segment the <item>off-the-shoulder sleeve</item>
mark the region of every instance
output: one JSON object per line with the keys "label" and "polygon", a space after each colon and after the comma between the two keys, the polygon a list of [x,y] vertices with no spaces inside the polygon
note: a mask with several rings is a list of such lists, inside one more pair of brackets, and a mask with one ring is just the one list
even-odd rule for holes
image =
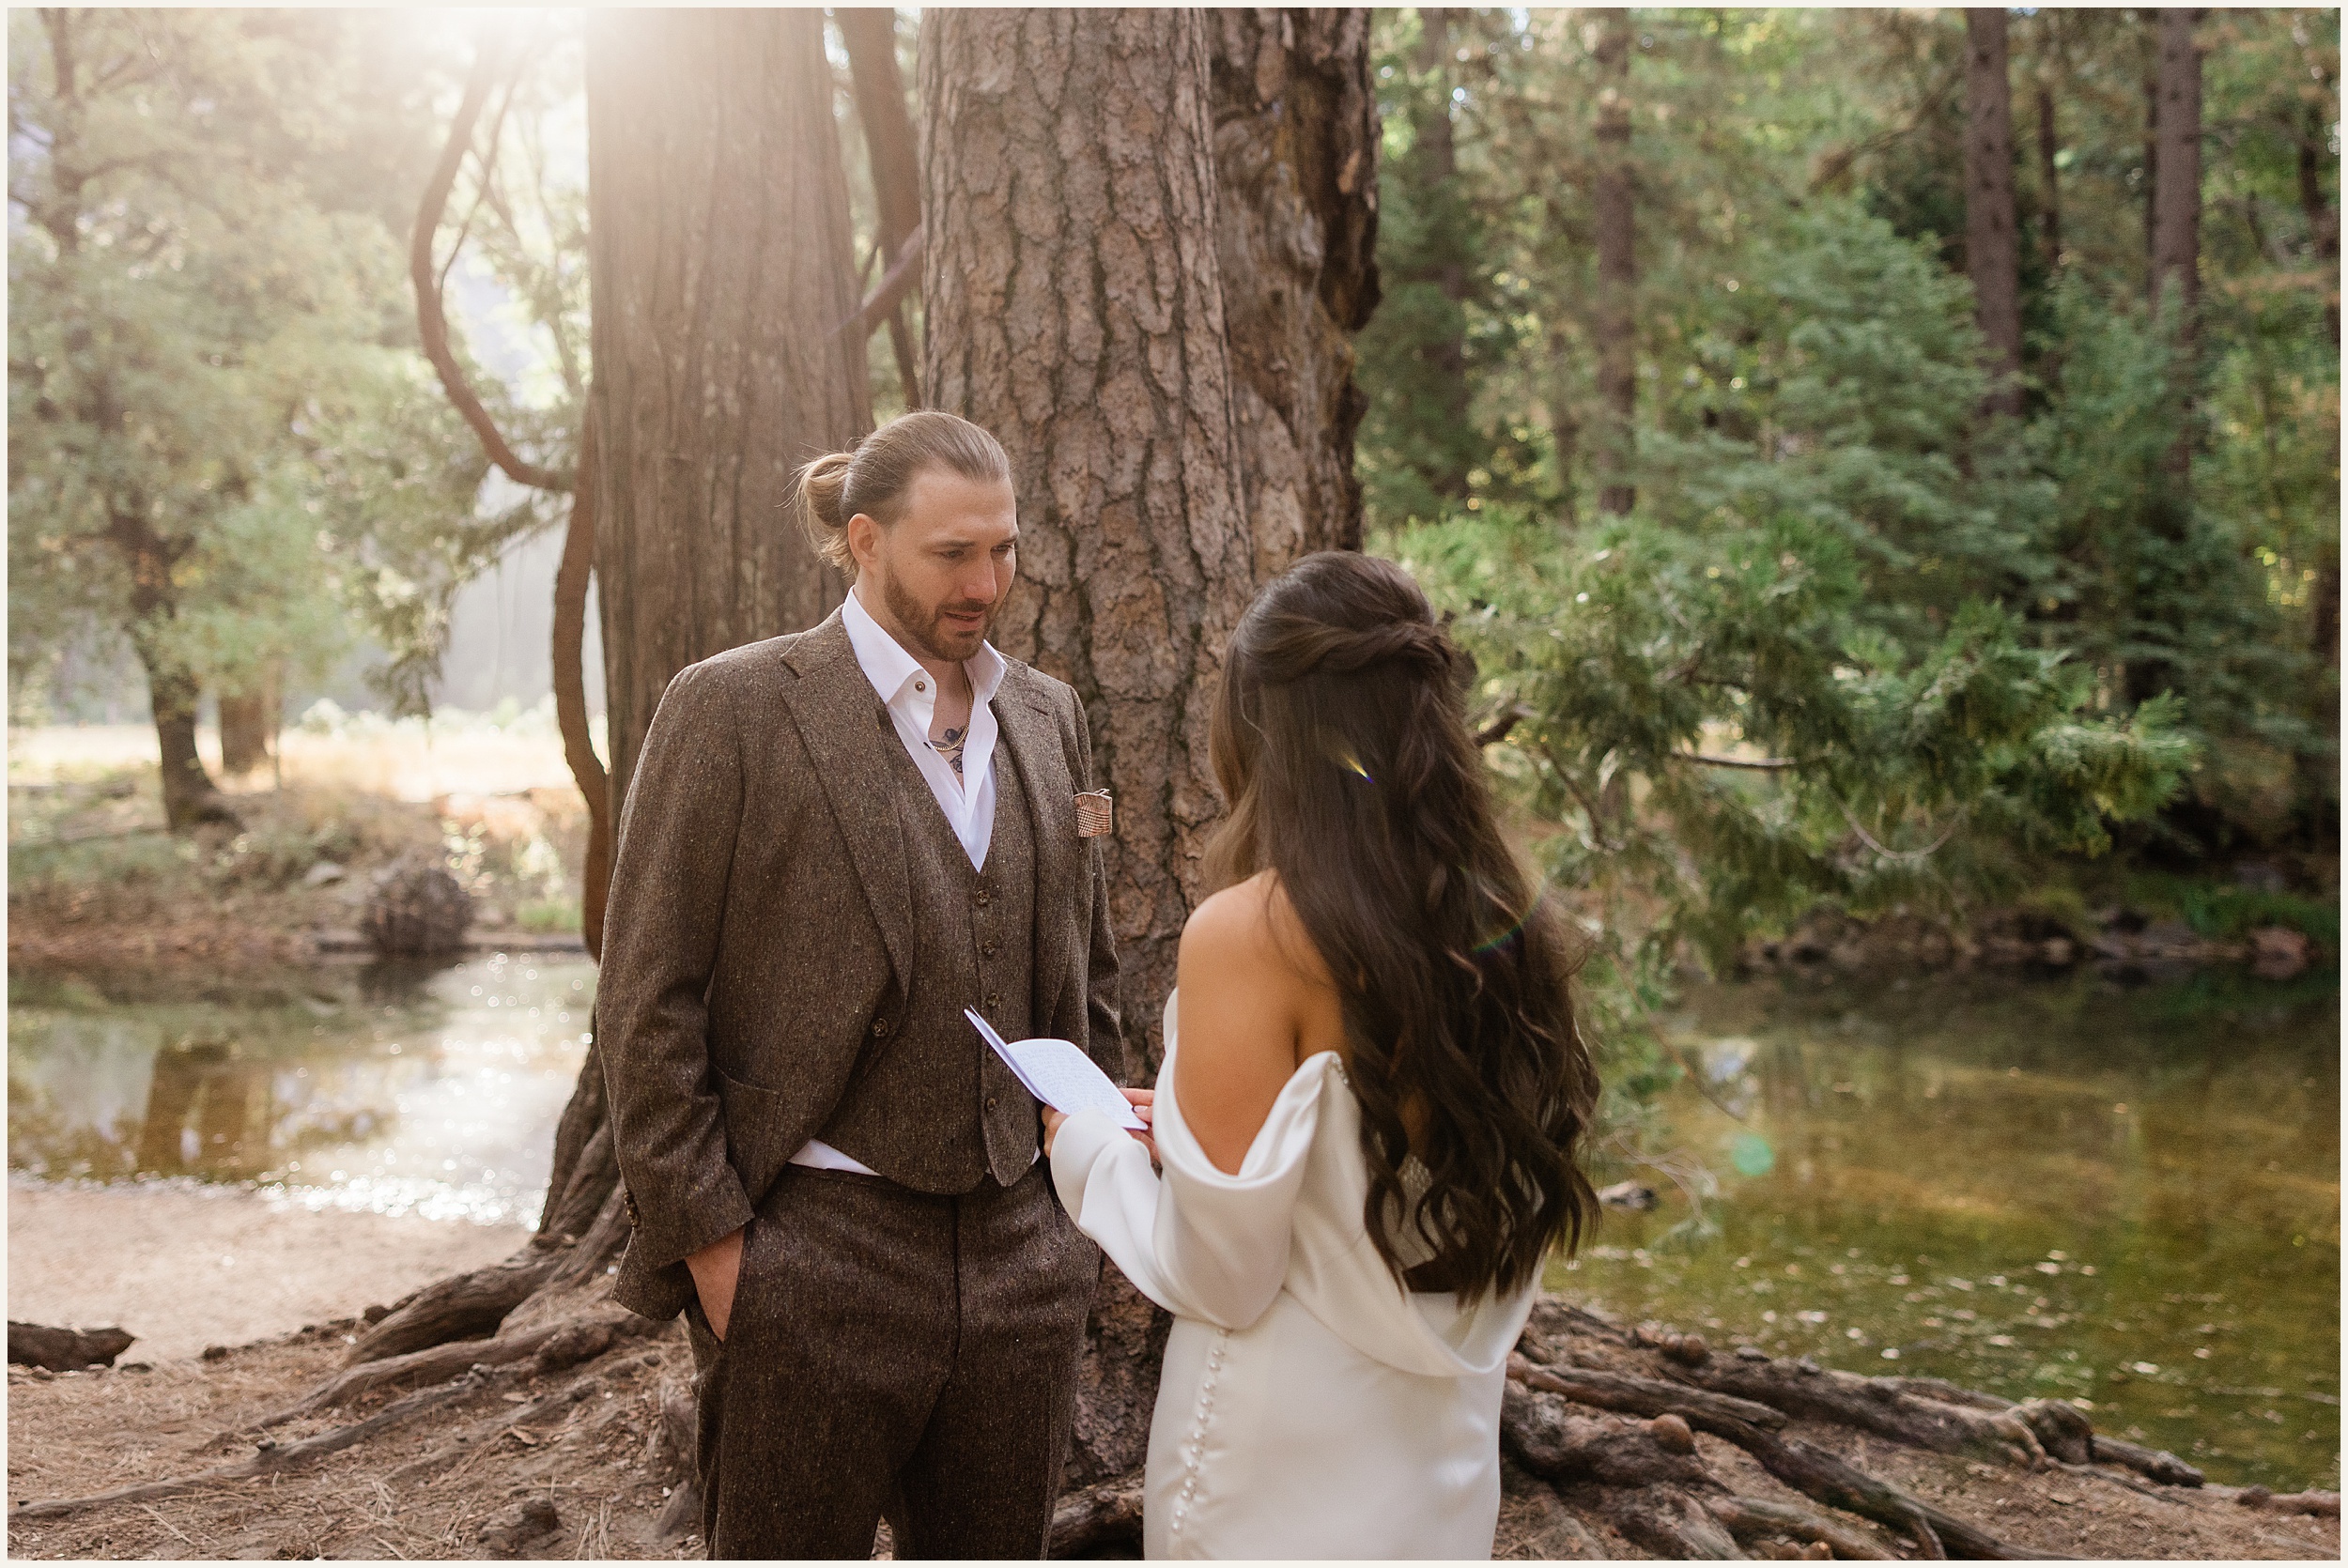
{"label": "off-the-shoulder sleeve", "polygon": [[1055,1184],[1069,1214],[1146,1296],[1174,1314],[1237,1331],[1254,1323],[1276,1298],[1288,1269],[1292,1218],[1321,1111],[1322,1084],[1336,1055],[1322,1053],[1302,1065],[1285,1086],[1235,1176],[1223,1173],[1209,1161],[1182,1119],[1173,1090],[1176,1041],[1169,1028],[1167,1056],[1158,1078],[1153,1127],[1164,1176],[1153,1171],[1147,1149],[1098,1111],[1074,1114],[1058,1130],[1052,1161]]}

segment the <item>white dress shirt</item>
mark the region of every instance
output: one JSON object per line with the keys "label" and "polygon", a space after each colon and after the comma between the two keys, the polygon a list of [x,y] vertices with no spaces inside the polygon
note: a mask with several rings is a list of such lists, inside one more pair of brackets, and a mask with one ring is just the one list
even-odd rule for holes
{"label": "white dress shirt", "polygon": [[[935,677],[868,613],[853,587],[842,607],[842,621],[859,666],[892,717],[898,736],[975,869],[981,869],[990,844],[996,799],[994,754],[1000,732],[991,704],[1007,670],[1006,660],[987,642],[963,667],[971,687],[972,704],[964,744],[961,775],[927,742],[938,698]],[[819,1140],[811,1140],[790,1161],[806,1166],[876,1175],[869,1167]]]}

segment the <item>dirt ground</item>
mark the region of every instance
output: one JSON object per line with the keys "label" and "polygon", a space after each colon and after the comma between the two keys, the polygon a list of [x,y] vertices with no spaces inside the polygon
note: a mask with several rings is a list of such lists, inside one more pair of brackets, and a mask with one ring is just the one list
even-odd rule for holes
{"label": "dirt ground", "polygon": [[245,1345],[404,1296],[434,1279],[495,1263],[527,1240],[522,1228],[360,1213],[315,1212],[237,1190],[191,1190],[192,1185],[73,1186],[11,1180],[8,1193],[8,1316],[14,1320],[86,1329],[116,1325],[138,1337],[124,1360],[158,1362],[193,1358],[207,1346]]}
{"label": "dirt ground", "polygon": [[[297,1472],[149,1501],[105,1504],[56,1521],[10,1519],[10,1558],[657,1558],[700,1555],[697,1535],[659,1543],[654,1533],[666,1500],[653,1445],[659,1423],[655,1387],[663,1360],[690,1357],[681,1342],[633,1340],[585,1366],[533,1378],[527,1369],[489,1377],[466,1400]],[[256,1443],[240,1430],[287,1403],[334,1369],[355,1319],[339,1319],[205,1360],[49,1377],[8,1369],[8,1485],[11,1515],[23,1503],[187,1474],[251,1455]],[[514,1545],[484,1538],[534,1501],[552,1505],[552,1526]],[[530,1398],[583,1384],[556,1418],[513,1423]],[[267,1435],[285,1445],[330,1426],[342,1417],[288,1422]],[[364,1415],[397,1396],[381,1394],[360,1408]]]}
{"label": "dirt ground", "polygon": [[[213,1483],[167,1499],[101,1504],[58,1519],[10,1518],[9,1553],[17,1558],[519,1557],[681,1558],[700,1555],[697,1536],[658,1534],[671,1468],[661,1446],[657,1379],[690,1356],[672,1327],[561,1373],[499,1370],[455,1405],[293,1473],[238,1483]],[[254,1453],[256,1420],[288,1404],[333,1369],[352,1319],[341,1319],[236,1350],[216,1360],[48,1377],[10,1369],[8,1408],[9,1507],[195,1472]],[[1788,1433],[1834,1449],[1875,1474],[2054,1558],[2338,1559],[2339,1520],[2278,1515],[2240,1505],[2232,1488],[2137,1490],[2095,1475],[1994,1467],[1797,1423]],[[1503,1559],[1642,1557],[1628,1542],[1576,1524],[1542,1487],[1510,1488],[1494,1553]],[[1703,1458],[1742,1495],[1792,1498],[1740,1450],[1703,1436]],[[525,1504],[552,1507],[551,1523],[517,1544],[498,1535]],[[330,1424],[312,1419],[277,1427],[266,1436],[287,1444]],[[349,1413],[363,1417],[399,1396],[383,1392]],[[532,1403],[552,1393],[553,1415]]]}

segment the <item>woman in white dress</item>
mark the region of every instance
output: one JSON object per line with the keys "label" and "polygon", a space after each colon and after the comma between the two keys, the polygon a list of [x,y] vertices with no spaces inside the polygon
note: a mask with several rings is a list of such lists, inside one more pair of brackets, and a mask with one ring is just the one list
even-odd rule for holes
{"label": "woman in white dress", "polygon": [[1462,714],[1464,666],[1406,573],[1376,558],[1327,552],[1305,558],[1266,588],[1234,634],[1212,726],[1213,765],[1231,810],[1207,852],[1213,893],[1187,923],[1165,1021],[1165,1058],[1151,1108],[1155,1152],[1097,1113],[1045,1116],[1054,1179],[1068,1211],[1142,1291],[1175,1314],[1147,1453],[1144,1545],[1150,1558],[1488,1558],[1500,1502],[1499,1417],[1506,1364],[1551,1253],[1577,1241],[1597,1203],[1574,1154],[1599,1085],[1573,1022],[1562,931],[1502,841]]}

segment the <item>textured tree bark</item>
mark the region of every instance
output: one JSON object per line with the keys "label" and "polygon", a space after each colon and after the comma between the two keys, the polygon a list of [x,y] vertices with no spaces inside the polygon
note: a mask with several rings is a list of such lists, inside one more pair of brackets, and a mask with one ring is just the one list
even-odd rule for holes
{"label": "textured tree bark", "polygon": [[2022,407],[2017,226],[2006,12],[1999,8],[1971,8],[1964,11],[1968,38],[1968,129],[1965,146],[1969,273],[1975,289],[1976,315],[1994,380],[1985,409],[2018,416]]}
{"label": "textured tree bark", "polygon": [[1354,380],[1352,334],[1365,325],[1381,294],[1375,252],[1380,122],[1369,74],[1369,13],[1365,9],[1226,8],[1205,12],[1211,43],[1215,168],[1219,192],[1218,249],[1243,473],[1258,582],[1314,549],[1360,547],[1362,491],[1354,473],[1354,436],[1367,402]]}
{"label": "textured tree bark", "polygon": [[193,676],[157,647],[155,638],[133,635],[132,642],[147,675],[151,714],[159,740],[162,798],[167,826],[177,834],[207,822],[236,822],[196,749],[195,730],[200,689]]}
{"label": "textured tree bark", "polygon": [[[888,263],[896,260],[919,223],[919,177],[918,145],[896,54],[896,16],[893,8],[841,8],[833,11],[849,60],[858,118],[864,134],[878,212],[880,253]],[[892,306],[888,322],[893,351],[909,407],[920,407],[918,360],[902,301]]]}
{"label": "textured tree bark", "polygon": [[999,646],[1076,687],[1092,728],[1096,776],[1121,802],[1108,859],[1112,922],[1120,946],[1129,1044],[1153,1068],[1160,1006],[1173,984],[1176,940],[1200,890],[1197,869],[1204,831],[1221,811],[1206,751],[1206,724],[1222,646],[1252,589],[1252,540],[1245,517],[1218,261],[1209,38],[1196,10],[926,10],[920,54],[927,333],[922,380],[935,406],[986,425],[1010,453],[1021,511],[1021,581],[996,627]]}
{"label": "textured tree bark", "polygon": [[1630,146],[1631,137],[1630,62],[1631,27],[1628,9],[1609,7],[1593,12],[1600,31],[1595,56],[1601,81],[1596,134],[1598,149],[1593,195],[1598,255],[1598,287],[1592,326],[1597,346],[1600,421],[1593,444],[1600,483],[1599,510],[1615,515],[1630,513],[1636,501],[1630,476],[1635,457],[1636,361],[1636,214]]}
{"label": "textured tree bark", "polygon": [[850,221],[819,11],[787,10],[615,10],[592,13],[587,27],[594,396],[589,408],[597,452],[594,504],[609,717],[610,799],[616,816],[658,696],[679,668],[734,646],[812,624],[841,599],[842,586],[804,544],[787,511],[797,467],[858,437],[871,423],[861,341],[833,330],[857,314]]}

